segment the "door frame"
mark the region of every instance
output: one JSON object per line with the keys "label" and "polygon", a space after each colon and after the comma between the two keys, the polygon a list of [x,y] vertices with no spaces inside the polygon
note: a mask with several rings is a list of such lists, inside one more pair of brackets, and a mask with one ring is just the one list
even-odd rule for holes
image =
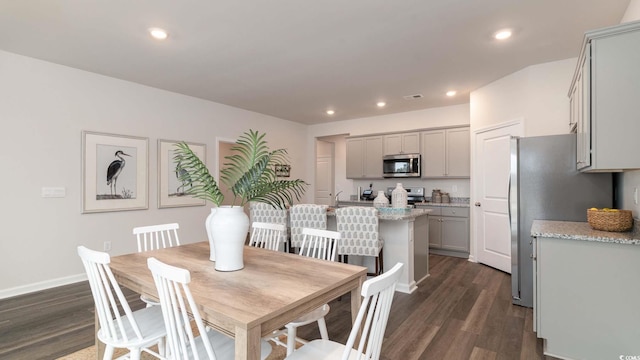
{"label": "door frame", "polygon": [[525,136],[525,121],[524,117],[519,117],[512,120],[490,125],[473,130],[473,136],[471,136],[471,164],[470,203],[470,248],[469,261],[477,263],[478,262],[476,253],[478,246],[477,242],[478,238],[476,232],[476,211],[474,211],[475,205],[474,205],[477,201],[476,197],[478,192],[477,186],[479,186],[475,180],[477,162],[476,143],[477,136],[482,133],[495,130],[506,127],[513,126],[518,126],[521,134],[512,134],[512,136]]}

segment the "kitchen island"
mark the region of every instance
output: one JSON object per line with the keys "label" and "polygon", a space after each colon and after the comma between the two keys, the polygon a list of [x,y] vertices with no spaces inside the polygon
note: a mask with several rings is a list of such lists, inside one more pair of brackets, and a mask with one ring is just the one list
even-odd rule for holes
{"label": "kitchen island", "polygon": [[610,232],[594,230],[586,222],[545,221],[535,220],[532,226],[534,270],[534,328],[539,338],[544,338],[544,354],[566,359],[615,359],[640,354],[640,313],[638,306],[640,295],[640,239],[638,231],[622,232]]}
{"label": "kitchen island", "polygon": [[[424,209],[394,210],[380,211],[379,217],[379,235],[384,241],[383,251],[384,271],[391,269],[398,262],[404,263],[403,273],[396,287],[397,292],[411,293],[417,289],[417,284],[429,276],[428,258],[429,254],[428,247],[428,214],[431,210]],[[349,261],[355,264],[366,266],[373,270],[375,260],[371,257],[349,256]],[[336,230],[335,212],[331,209],[327,214],[327,229]]]}

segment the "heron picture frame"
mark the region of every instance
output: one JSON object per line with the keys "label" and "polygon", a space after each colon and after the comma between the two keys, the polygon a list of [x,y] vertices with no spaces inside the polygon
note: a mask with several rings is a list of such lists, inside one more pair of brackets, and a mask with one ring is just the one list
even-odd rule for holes
{"label": "heron picture frame", "polygon": [[[192,206],[205,206],[205,200],[186,195],[185,190],[191,185],[182,183],[178,179],[178,174],[176,171],[176,164],[174,157],[175,145],[178,141],[159,139],[158,142],[158,208],[166,208]],[[190,142],[186,142],[191,150],[206,164],[206,145]]]}
{"label": "heron picture frame", "polygon": [[82,213],[88,213],[148,209],[148,138],[86,131],[82,131]]}

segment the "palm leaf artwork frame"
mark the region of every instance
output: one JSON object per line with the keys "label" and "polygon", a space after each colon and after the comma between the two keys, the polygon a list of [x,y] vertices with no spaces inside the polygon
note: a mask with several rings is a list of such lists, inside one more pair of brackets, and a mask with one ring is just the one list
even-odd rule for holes
{"label": "palm leaf artwork frame", "polygon": [[[285,163],[287,159],[287,151],[283,149],[270,150],[265,139],[266,133],[250,130],[241,135],[231,149],[234,154],[224,157],[228,161],[223,164],[224,168],[220,172],[220,181],[229,187],[234,195],[233,205],[243,206],[251,201],[267,203],[276,208],[283,209],[292,204],[294,200],[299,200],[304,193],[307,183],[300,179],[290,180],[279,179],[275,170],[275,165]],[[178,172],[182,174],[179,180],[193,184],[186,192],[190,196],[210,201],[217,206],[221,205],[224,197],[215,179],[210,173],[207,167],[189,147],[185,142],[176,143],[175,158]]]}

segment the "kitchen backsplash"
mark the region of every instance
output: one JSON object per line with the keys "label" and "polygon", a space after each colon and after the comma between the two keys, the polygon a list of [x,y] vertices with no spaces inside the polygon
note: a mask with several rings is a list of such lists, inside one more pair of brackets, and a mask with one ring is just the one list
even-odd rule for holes
{"label": "kitchen backsplash", "polygon": [[371,183],[374,191],[382,190],[384,191],[389,187],[394,187],[398,182],[402,183],[404,187],[425,187],[425,196],[430,197],[433,189],[438,189],[444,192],[448,192],[452,198],[456,197],[469,199],[470,195],[470,179],[419,179],[414,178],[402,179],[395,179],[383,179],[361,180],[353,180],[353,185],[352,189],[342,189],[346,199],[350,198],[345,194],[352,195],[357,195],[357,188],[368,189]]}

